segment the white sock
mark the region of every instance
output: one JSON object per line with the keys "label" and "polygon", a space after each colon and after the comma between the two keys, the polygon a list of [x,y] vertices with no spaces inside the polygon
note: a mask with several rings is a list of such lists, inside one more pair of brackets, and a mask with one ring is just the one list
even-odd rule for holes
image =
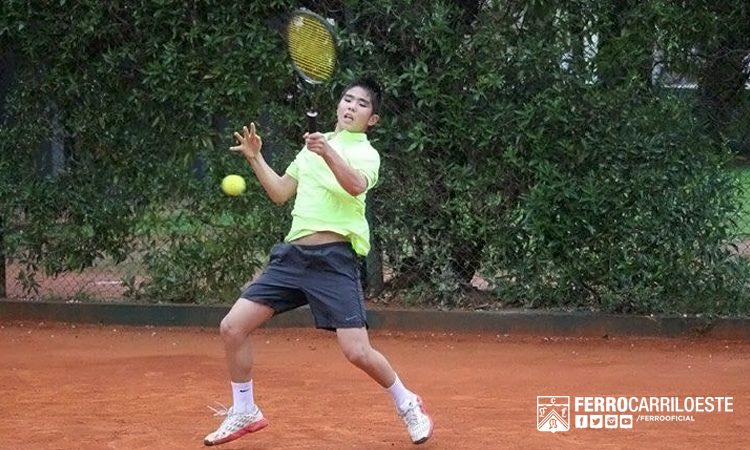
{"label": "white sock", "polygon": [[392,386],[387,389],[392,398],[396,408],[400,410],[402,405],[403,405],[416,397],[414,393],[405,388],[398,376],[397,376]]}
{"label": "white sock", "polygon": [[234,412],[243,413],[249,412],[254,409],[253,386],[253,381],[237,383],[231,382],[233,398],[233,408]]}

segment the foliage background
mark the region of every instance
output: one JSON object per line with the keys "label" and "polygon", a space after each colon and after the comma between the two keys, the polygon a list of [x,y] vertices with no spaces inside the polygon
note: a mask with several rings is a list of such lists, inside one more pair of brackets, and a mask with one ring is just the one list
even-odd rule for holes
{"label": "foliage background", "polygon": [[[119,270],[123,297],[148,301],[185,302],[228,302],[263,263],[271,245],[283,237],[289,223],[289,207],[276,208],[263,194],[243,161],[227,151],[233,130],[255,120],[263,134],[265,158],[281,173],[299,148],[307,93],[292,75],[282,36],[285,16],[302,5],[336,21],[341,65],[334,81],[324,87],[324,117],[330,117],[342,86],[358,74],[378,78],[387,96],[382,121],[370,136],[383,156],[382,183],[368,198],[376,248],[365,265],[372,301],[442,308],[523,306],[637,313],[672,312],[746,315],[750,307],[747,258],[737,249],[746,237],[743,170],[728,170],[750,152],[749,98],[750,7],[743,1],[710,2],[552,1],[278,1],[237,3],[214,1],[5,1],[0,5],[0,46],[4,102],[0,111],[0,227],[7,266],[17,268],[5,283],[21,287],[25,297],[46,296],[41,279],[106,265]],[[228,200],[217,188],[226,173],[243,173],[250,183],[246,195]],[[73,286],[67,296],[88,298],[84,288]]]}

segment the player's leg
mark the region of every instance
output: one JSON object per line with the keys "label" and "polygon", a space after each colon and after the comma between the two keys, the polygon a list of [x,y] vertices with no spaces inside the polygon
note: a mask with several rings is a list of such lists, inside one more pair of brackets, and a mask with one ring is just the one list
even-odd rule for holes
{"label": "player's leg", "polygon": [[207,436],[203,442],[207,445],[215,445],[236,439],[245,434],[259,430],[266,426],[267,422],[254,402],[252,373],[253,363],[253,350],[250,334],[274,315],[296,308],[306,303],[305,295],[295,287],[296,279],[288,275],[296,270],[296,260],[287,258],[291,246],[284,244],[277,244],[271,251],[269,264],[261,276],[248,286],[222,321],[220,327],[220,332],[224,345],[226,362],[232,384],[233,404],[220,428]]}
{"label": "player's leg", "polygon": [[367,322],[357,257],[349,243],[339,243],[296,247],[295,251],[306,263],[308,270],[305,276],[308,281],[304,289],[317,328],[336,330],[338,342],[346,358],[353,364],[362,370],[388,391],[406,425],[413,442],[418,443],[426,442],[432,431],[432,421],[425,412],[420,398],[405,388],[387,359],[371,346],[366,328]]}
{"label": "player's leg", "polygon": [[338,328],[336,331],[338,343],[344,355],[348,361],[365,372],[375,381],[383,387],[388,388],[393,385],[396,380],[397,376],[394,370],[386,358],[378,351],[373,348],[370,343],[368,334],[365,328]]}
{"label": "player's leg", "polygon": [[227,366],[232,383],[232,407],[226,411],[227,417],[217,431],[208,435],[204,441],[206,445],[222,444],[261,429],[268,424],[253,399],[253,350],[250,334],[275,314],[280,314],[303,305],[307,302],[303,293],[296,288],[298,277],[290,275],[299,272],[297,260],[288,257],[291,247],[286,244],[277,244],[271,251],[269,265],[260,277],[248,286],[223,320],[219,328],[224,346],[224,350]]}
{"label": "player's leg", "polygon": [[274,310],[269,306],[242,298],[239,298],[229,312],[222,320],[220,326],[220,333],[224,346],[226,363],[231,380],[236,383],[250,382],[253,362],[253,357],[251,333],[274,315]]}
{"label": "player's leg", "polygon": [[339,345],[348,361],[365,372],[375,381],[387,390],[393,400],[399,415],[404,422],[411,439],[416,444],[425,443],[430,437],[434,427],[432,419],[427,413],[420,397],[407,389],[403,384],[384,355],[371,346],[366,328],[338,328],[336,332]]}
{"label": "player's leg", "polygon": [[217,445],[232,441],[246,434],[257,431],[267,426],[267,422],[259,408],[255,404],[253,396],[252,370],[253,362],[253,350],[250,334],[273,316],[274,311],[271,307],[241,298],[239,298],[220,324],[220,333],[224,346],[225,358],[231,381],[233,402],[231,407],[224,411],[216,411],[220,415],[227,415],[217,430],[207,435],[204,440],[205,445]]}

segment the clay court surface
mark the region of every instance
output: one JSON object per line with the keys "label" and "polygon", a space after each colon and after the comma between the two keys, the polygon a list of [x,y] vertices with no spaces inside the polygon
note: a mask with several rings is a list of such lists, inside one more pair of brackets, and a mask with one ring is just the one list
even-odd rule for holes
{"label": "clay court surface", "polygon": [[[372,331],[373,344],[389,357],[406,384],[422,394],[437,425],[432,440],[419,447],[411,445],[386,393],[341,357],[332,335],[324,331],[289,329],[261,329],[256,335],[255,397],[270,422],[269,428],[217,448],[230,449],[343,449],[662,448],[748,448],[750,420],[750,343],[699,339],[565,338]],[[232,403],[217,330],[0,322],[0,403],[4,415],[0,421],[0,449],[200,449],[204,435],[220,423],[207,406],[215,402]],[[574,429],[558,434],[537,431],[536,412],[537,395],[593,396],[732,396],[734,413],[693,413],[694,422],[636,422],[631,429]]]}

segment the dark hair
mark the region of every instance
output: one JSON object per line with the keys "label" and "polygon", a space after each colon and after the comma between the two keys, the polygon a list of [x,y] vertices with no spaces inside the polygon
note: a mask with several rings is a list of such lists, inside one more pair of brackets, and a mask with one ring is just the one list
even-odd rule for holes
{"label": "dark hair", "polygon": [[382,102],[382,92],[378,83],[374,80],[370,78],[358,78],[348,84],[344,90],[344,93],[349,90],[355,87],[360,87],[369,93],[371,98],[372,112],[374,114],[379,114]]}

